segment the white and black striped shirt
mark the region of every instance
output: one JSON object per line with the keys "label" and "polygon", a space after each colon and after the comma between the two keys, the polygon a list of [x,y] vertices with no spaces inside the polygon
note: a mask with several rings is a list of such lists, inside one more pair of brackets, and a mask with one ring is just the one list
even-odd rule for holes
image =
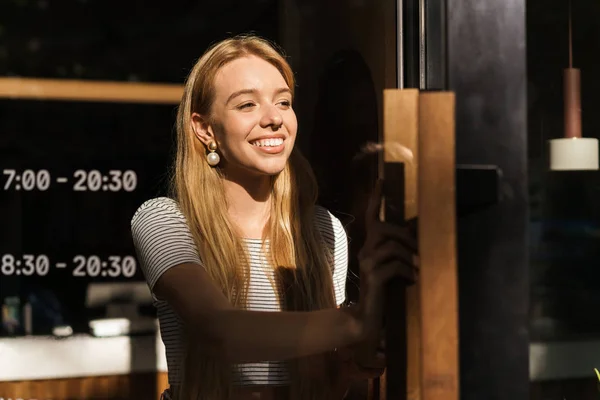
{"label": "white and black striped shirt", "polygon": [[[133,240],[143,272],[151,291],[161,275],[170,268],[183,263],[202,263],[186,221],[177,204],[173,199],[162,197],[146,201],[135,213],[131,222]],[[268,262],[268,243],[263,244],[260,239],[245,239],[250,266],[250,280],[248,290],[247,309],[258,311],[281,311],[278,296],[271,285],[272,271]],[[316,207],[315,223],[333,256],[333,280],[337,305],[345,302],[345,296],[348,259],[348,243],[346,233],[340,221],[324,208]],[[162,339],[165,346],[170,385],[180,384],[180,368],[183,357],[183,323],[166,301],[155,298],[154,303],[157,309]],[[234,371],[234,384],[239,385],[280,385],[289,383],[285,362],[256,362],[236,365]]]}

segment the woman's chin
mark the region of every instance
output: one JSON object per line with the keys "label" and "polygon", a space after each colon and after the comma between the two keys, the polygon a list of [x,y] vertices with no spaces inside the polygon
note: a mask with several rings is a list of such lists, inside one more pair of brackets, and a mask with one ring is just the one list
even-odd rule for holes
{"label": "woman's chin", "polygon": [[286,166],[288,161],[288,157],[274,157],[268,160],[261,160],[255,164],[255,170],[261,174],[271,176],[276,175],[280,173],[284,170]]}
{"label": "woman's chin", "polygon": [[248,165],[239,164],[237,169],[232,168],[230,164],[223,169],[224,174],[231,179],[243,179],[247,178],[252,179],[254,178],[276,176],[285,169],[286,163],[270,163],[255,163]]}
{"label": "woman's chin", "polygon": [[275,176],[281,173],[285,168],[285,164],[284,164],[280,166],[270,166],[262,168],[259,169],[259,172],[263,175],[271,176]]}

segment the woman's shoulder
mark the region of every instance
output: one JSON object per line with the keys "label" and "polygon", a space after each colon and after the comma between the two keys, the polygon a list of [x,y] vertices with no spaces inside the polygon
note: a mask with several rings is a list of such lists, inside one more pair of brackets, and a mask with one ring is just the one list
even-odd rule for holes
{"label": "woman's shoulder", "polygon": [[333,236],[338,236],[343,233],[345,235],[345,230],[341,220],[337,217],[329,210],[323,206],[317,205],[315,208],[315,223],[318,228],[322,234],[330,234]]}
{"label": "woman's shoulder", "polygon": [[191,233],[176,201],[166,197],[158,197],[146,201],[138,207],[131,221],[131,234],[136,251],[139,258],[141,267],[151,289],[152,289],[161,275],[171,267],[185,263],[191,263],[200,264],[200,259]]}
{"label": "woman's shoulder", "polygon": [[159,209],[180,212],[179,206],[177,202],[173,198],[167,197],[157,197],[145,201],[140,205],[136,211],[136,213],[148,210],[154,210]]}
{"label": "woman's shoulder", "polygon": [[133,216],[131,221],[132,225],[141,220],[151,220],[157,218],[172,218],[185,221],[185,218],[176,200],[168,197],[158,197],[147,200],[138,207]]}

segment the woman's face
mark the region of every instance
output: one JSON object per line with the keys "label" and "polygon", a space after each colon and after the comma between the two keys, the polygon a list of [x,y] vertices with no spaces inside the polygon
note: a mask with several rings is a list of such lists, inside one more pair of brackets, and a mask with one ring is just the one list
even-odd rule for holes
{"label": "woman's face", "polygon": [[280,72],[274,66],[260,58],[252,56],[235,59],[220,69],[215,78],[215,96],[211,111],[211,115],[205,129],[210,135],[214,135],[219,146],[219,151],[222,156],[222,166],[226,173],[247,173],[255,175],[273,175],[283,171],[294,145],[297,129],[297,119],[292,107],[292,97],[290,89]]}

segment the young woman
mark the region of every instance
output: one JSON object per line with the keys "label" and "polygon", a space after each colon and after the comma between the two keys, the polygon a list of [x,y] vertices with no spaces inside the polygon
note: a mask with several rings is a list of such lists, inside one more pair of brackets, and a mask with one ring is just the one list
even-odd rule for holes
{"label": "young woman", "polygon": [[132,233],[141,264],[155,300],[168,362],[170,390],[164,396],[182,399],[342,399],[344,378],[339,368],[341,350],[376,343],[381,328],[383,285],[392,277],[401,276],[412,282],[415,277],[412,242],[403,229],[380,222],[381,185],[374,191],[368,211],[367,238],[360,254],[361,286],[360,306],[339,308],[345,300],[345,285],[348,259],[346,234],[338,219],[316,204],[317,190],[310,166],[294,146],[298,126],[293,108],[294,76],[284,57],[268,42],[252,35],[227,39],[211,47],[198,61],[188,77],[177,117],[177,151],[173,174],[173,198],[155,198],[144,203],[132,218]]}

